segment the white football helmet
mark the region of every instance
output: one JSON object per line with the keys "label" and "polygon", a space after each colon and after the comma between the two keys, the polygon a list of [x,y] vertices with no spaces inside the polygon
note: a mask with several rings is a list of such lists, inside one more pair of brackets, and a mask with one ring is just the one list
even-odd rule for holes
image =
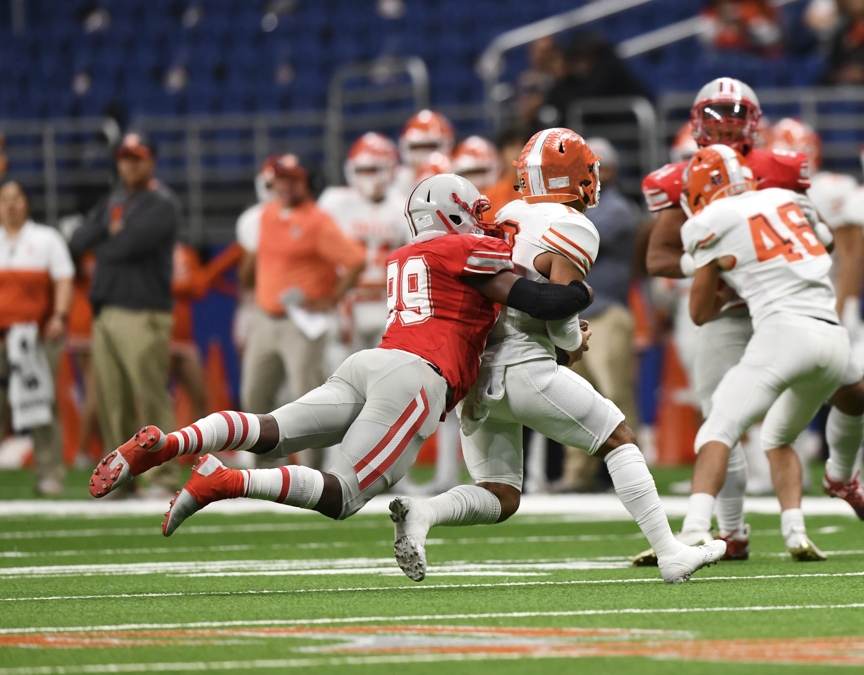
{"label": "white football helmet", "polygon": [[475,186],[463,177],[452,174],[440,174],[429,177],[417,185],[406,202],[405,213],[414,242],[420,242],[445,234],[484,234],[495,228],[493,223],[483,223],[483,213],[491,208],[491,203],[485,196],[481,195]]}
{"label": "white football helmet", "polygon": [[398,161],[398,152],[394,143],[383,135],[373,132],[368,132],[362,136],[352,145],[345,163],[345,170],[346,180],[349,186],[356,189],[367,199],[377,200],[383,197],[387,189],[393,182]]}
{"label": "white football helmet", "polygon": [[693,135],[698,144],[703,147],[713,144],[724,144],[746,154],[753,145],[757,135],[757,126],[762,113],[758,99],[751,87],[737,79],[731,78],[718,78],[708,83],[698,92],[691,110],[691,122],[693,129]]}

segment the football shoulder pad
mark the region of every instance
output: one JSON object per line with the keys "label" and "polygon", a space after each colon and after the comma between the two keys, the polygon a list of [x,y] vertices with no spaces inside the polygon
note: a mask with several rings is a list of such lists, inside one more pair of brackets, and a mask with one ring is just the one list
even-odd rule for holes
{"label": "football shoulder pad", "polygon": [[563,255],[576,265],[586,276],[593,266],[599,250],[599,235],[593,223],[584,215],[572,209],[568,209],[568,213],[561,215],[551,222],[548,228],[539,238],[539,246],[543,249],[550,252]]}
{"label": "football shoulder pad", "polygon": [[668,164],[646,176],[642,183],[642,191],[649,211],[654,212],[671,207],[678,206],[681,193],[681,179],[686,162],[672,164]]}
{"label": "football shoulder pad", "polygon": [[757,189],[778,188],[793,190],[806,189],[810,187],[810,172],[808,156],[804,153],[781,150],[769,150],[756,148],[750,151],[746,157],[747,164],[749,165],[758,184]]}

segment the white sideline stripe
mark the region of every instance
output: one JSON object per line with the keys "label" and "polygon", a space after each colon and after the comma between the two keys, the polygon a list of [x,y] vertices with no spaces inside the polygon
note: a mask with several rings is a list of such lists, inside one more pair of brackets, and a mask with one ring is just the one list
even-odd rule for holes
{"label": "white sideline stripe", "polygon": [[[350,541],[293,543],[289,544],[274,544],[266,546],[246,545],[199,547],[166,547],[115,549],[95,549],[44,551],[0,551],[0,558],[59,557],[106,555],[136,555],[233,551],[303,549],[321,549],[378,546],[392,547],[393,543],[392,539],[373,542]],[[517,537],[497,537],[441,539],[431,538],[427,539],[427,545],[466,545],[489,544],[534,543],[562,543],[588,541],[630,540],[645,538],[641,533],[619,535],[560,535]],[[0,566],[0,575],[4,571]]]}
{"label": "white sideline stripe", "polygon": [[[111,501],[85,500],[44,501],[40,500],[0,500],[0,517],[19,516],[64,516],[71,515],[95,517],[138,516],[156,515],[162,517],[166,508],[165,500],[117,500]],[[519,515],[563,515],[578,516],[585,520],[632,520],[616,495],[524,495],[520,504]],[[262,500],[225,500],[208,505],[206,512],[233,515],[255,513],[277,513],[295,515],[303,514],[310,515],[314,512]],[[808,516],[825,515],[854,517],[852,510],[843,500],[810,496],[802,498],[802,510]],[[749,497],[745,499],[745,511],[750,513],[779,514],[779,505],[775,496],[767,497]],[[666,515],[671,518],[683,517],[686,513],[689,497],[665,496],[660,498]],[[389,504],[393,495],[378,495],[367,504],[360,513],[370,515],[389,514]]]}
{"label": "white sideline stripe", "polygon": [[585,610],[539,611],[488,613],[438,614],[298,619],[289,619],[172,623],[139,623],[69,627],[32,627],[0,629],[0,634],[9,635],[31,634],[35,633],[100,632],[128,630],[155,630],[268,626],[315,625],[326,624],[422,621],[505,618],[560,617],[629,614],[699,613],[728,612],[857,609],[864,608],[864,603],[843,604],[816,604],[761,606],[673,608],[632,608]]}
{"label": "white sideline stripe", "polygon": [[9,668],[0,668],[0,675],[67,675],[136,672],[237,670],[247,671],[263,669],[308,668],[318,666],[362,665],[408,663],[438,663],[444,661],[472,661],[565,658],[573,658],[568,654],[558,654],[543,652],[538,653],[498,654],[479,653],[473,654],[429,654],[327,658],[321,659],[293,659],[205,662],[161,662],[145,664],[94,664],[75,666],[52,666]]}
{"label": "white sideline stripe", "polygon": [[[111,528],[71,529],[47,531],[40,530],[26,531],[0,532],[0,539],[23,539],[97,537],[108,538],[119,536],[135,536],[160,534],[159,524],[153,526],[146,528]],[[266,523],[231,525],[197,526],[189,525],[184,528],[184,534],[208,534],[291,531],[330,530],[333,526],[332,521],[315,523]],[[384,528],[386,524],[369,521],[358,521],[351,526],[364,529]],[[163,516],[165,507],[163,503]]]}
{"label": "white sideline stripe", "polygon": [[[0,598],[0,602],[82,600],[99,599],[140,598],[251,595],[284,595],[310,593],[329,593],[383,591],[412,591],[475,588],[494,588],[536,586],[559,586],[638,583],[659,583],[663,580],[659,578],[640,578],[638,579],[610,579],[551,581],[540,581],[464,584],[441,584],[398,586],[277,590],[221,591],[91,595],[81,596],[45,596]],[[780,575],[693,577],[689,582],[760,580],[786,578],[813,578],[854,577],[864,576],[864,572],[849,573],[793,574]],[[823,607],[864,607],[864,603],[845,605],[827,605]],[[7,632],[14,629],[0,629],[0,634]],[[692,610],[675,609],[670,611],[696,611]],[[812,604],[800,607],[817,607]]]}
{"label": "white sideline stripe", "polygon": [[[368,575],[396,572],[393,558],[310,559],[282,560],[230,560],[199,562],[194,564],[194,571],[190,571],[190,563],[186,561],[141,562],[133,565],[121,563],[14,567],[0,568],[0,579],[73,578],[81,577],[146,575],[154,574],[183,577],[273,576]],[[504,575],[508,573],[562,570],[615,569],[630,567],[629,561],[602,561],[572,558],[560,560],[541,559],[504,560],[490,560],[483,563],[455,561],[429,568],[432,573],[461,573],[470,577],[479,571]]]}

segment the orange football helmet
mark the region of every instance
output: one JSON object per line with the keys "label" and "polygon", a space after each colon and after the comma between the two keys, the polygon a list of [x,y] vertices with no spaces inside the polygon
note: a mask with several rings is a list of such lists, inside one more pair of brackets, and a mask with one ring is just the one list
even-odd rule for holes
{"label": "orange football helmet", "polygon": [[416,168],[415,185],[432,176],[443,174],[453,173],[450,159],[445,154],[438,152],[434,152]]}
{"label": "orange football helmet", "polygon": [[756,186],[753,175],[742,154],[729,146],[716,144],[700,149],[690,160],[682,175],[682,191],[680,199],[681,205],[688,217],[694,216],[711,203],[717,200],[739,194],[746,191],[755,190]]}
{"label": "orange football helmet", "polygon": [[674,139],[670,149],[670,155],[673,163],[678,163],[688,161],[695,153],[699,147],[693,135],[693,128],[689,120],[678,131]]}
{"label": "orange football helmet", "polygon": [[537,132],[524,147],[516,164],[520,190],[524,201],[529,204],[543,202],[562,203],[581,200],[585,207],[596,206],[599,202],[600,185],[599,176],[599,158],[594,155],[582,137],[567,128],[552,128]]}
{"label": "orange football helmet", "polygon": [[731,78],[719,78],[705,85],[697,95],[691,110],[691,121],[694,137],[699,145],[704,147],[716,143],[721,143],[734,148],[745,154],[753,147],[757,133],[758,122],[762,115],[761,107],[754,91],[747,85],[739,80]]}
{"label": "orange football helmet", "polygon": [[445,155],[449,156],[453,148],[454,136],[454,130],[448,119],[439,113],[426,109],[417,113],[410,118],[403,129],[399,141],[399,147],[403,162],[408,165],[415,168],[421,164],[434,152],[439,152]]}
{"label": "orange football helmet", "polygon": [[807,124],[799,120],[791,118],[783,118],[772,127],[772,141],[770,146],[771,150],[779,150],[805,153],[808,157],[811,171],[815,172],[821,165],[821,155],[822,149],[821,140],[816,132]]}
{"label": "orange football helmet", "polygon": [[453,172],[468,179],[480,190],[490,187],[498,180],[501,170],[501,164],[498,151],[494,144],[479,136],[470,136],[457,145],[454,151],[452,159],[452,168]]}
{"label": "orange football helmet", "polygon": [[344,168],[347,183],[369,199],[380,199],[394,179],[398,158],[398,152],[395,144],[389,139],[381,134],[373,132],[368,132],[359,138],[350,148]]}

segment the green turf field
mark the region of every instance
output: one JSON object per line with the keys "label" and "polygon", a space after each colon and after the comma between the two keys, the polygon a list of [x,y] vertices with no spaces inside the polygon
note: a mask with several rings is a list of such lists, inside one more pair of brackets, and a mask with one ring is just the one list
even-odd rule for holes
{"label": "green turf field", "polygon": [[655,569],[628,567],[628,557],[646,546],[634,522],[585,520],[581,514],[519,516],[500,526],[434,530],[429,545],[430,573],[420,585],[403,577],[392,558],[392,529],[385,515],[358,516],[342,524],[287,509],[284,513],[198,514],[169,539],[161,537],[159,516],[109,516],[110,502],[103,515],[4,516],[0,528],[0,675],[131,672],[325,672],[326,667],[352,666],[351,673],[497,673],[543,672],[550,667],[590,673],[672,673],[692,662],[699,667],[733,667],[735,673],[792,673],[864,669],[864,537],[861,523],[849,516],[809,516],[810,537],[831,556],[826,563],[793,563],[785,554],[777,516],[752,515],[751,560],[703,569],[686,585],[666,586]]}

